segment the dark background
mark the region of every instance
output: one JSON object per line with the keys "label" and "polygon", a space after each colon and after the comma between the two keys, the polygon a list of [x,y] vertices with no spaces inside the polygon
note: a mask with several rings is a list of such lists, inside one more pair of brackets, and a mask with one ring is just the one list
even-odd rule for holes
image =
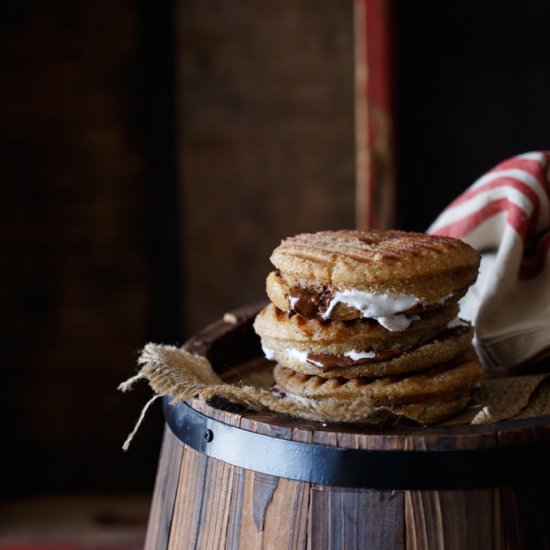
{"label": "dark background", "polygon": [[[138,350],[148,341],[181,344],[189,334],[232,308],[262,297],[270,250],[287,234],[354,225],[353,15],[351,2],[300,0],[257,1],[195,0],[168,3],[128,0],[84,2],[3,1],[0,11],[0,151],[2,270],[2,461],[0,482],[4,496],[71,491],[124,491],[152,488],[163,420],[157,407],[147,419],[128,454],[119,449],[150,392],[143,386],[124,396],[115,391],[118,383],[134,373]],[[513,154],[548,147],[550,128],[547,26],[550,5],[537,2],[536,9],[508,10],[469,1],[434,9],[429,3],[400,2],[396,14],[398,210],[400,228],[424,230],[444,205],[492,165]]]}
{"label": "dark background", "polygon": [[511,156],[533,150],[548,149],[550,142],[550,104],[547,91],[550,83],[550,47],[546,39],[545,23],[550,17],[550,4],[543,2],[528,2],[522,5],[511,2],[466,2],[439,3],[398,2],[397,18],[398,110],[397,148],[398,152],[400,225],[406,229],[425,230],[440,210],[467,186],[494,165]]}

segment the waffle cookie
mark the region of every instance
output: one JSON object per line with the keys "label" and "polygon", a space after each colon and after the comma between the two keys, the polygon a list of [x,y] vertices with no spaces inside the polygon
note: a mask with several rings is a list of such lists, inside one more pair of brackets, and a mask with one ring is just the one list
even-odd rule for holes
{"label": "waffle cookie", "polygon": [[274,372],[277,390],[300,398],[350,400],[368,397],[375,407],[385,407],[423,423],[437,422],[467,406],[473,388],[484,372],[471,346],[472,328],[469,324],[458,320],[458,301],[476,279],[480,255],[463,242],[450,238],[398,231],[327,231],[313,234],[304,234],[284,240],[272,253],[271,260],[276,269],[267,278],[267,291],[272,303],[262,310],[255,320],[254,327],[261,340],[266,357],[277,362]]}
{"label": "waffle cookie", "polygon": [[391,347],[376,351],[372,350],[358,351],[356,349],[337,355],[300,349],[294,347],[270,348],[264,347],[264,353],[268,359],[276,361],[299,373],[318,376],[322,378],[342,378],[347,379],[359,377],[377,377],[402,374],[421,371],[436,365],[446,363],[462,355],[471,348],[472,330],[470,326],[463,326],[445,330],[434,338],[418,344],[404,347]]}
{"label": "waffle cookie", "polygon": [[375,406],[412,404],[416,403],[439,402],[446,399],[453,400],[471,391],[481,376],[483,368],[477,360],[471,357],[459,361],[436,366],[419,373],[396,376],[386,376],[377,378],[363,377],[348,379],[338,377],[329,379],[300,373],[279,365],[274,368],[274,380],[282,390],[303,397],[316,399],[369,397]]}
{"label": "waffle cookie", "polygon": [[464,243],[453,238],[398,231],[358,231],[344,230],[332,232],[328,231],[311,234],[302,234],[285,240],[273,252],[271,260],[276,269],[267,279],[267,294],[273,304],[281,310],[299,314],[303,317],[342,320],[361,318],[376,319],[389,330],[401,330],[407,326],[411,317],[423,311],[455,303],[462,297],[476,277],[479,265],[479,253]]}
{"label": "waffle cookie", "polygon": [[458,313],[458,308],[456,304],[434,312],[429,312],[413,321],[407,329],[400,332],[388,331],[374,320],[361,320],[341,322],[328,322],[316,319],[305,319],[298,315],[290,315],[270,304],[259,313],[254,322],[254,328],[261,338],[263,347],[276,350],[292,348],[328,354],[343,354],[352,350],[364,351],[369,350],[380,351],[390,348],[405,348],[433,338],[445,329]]}

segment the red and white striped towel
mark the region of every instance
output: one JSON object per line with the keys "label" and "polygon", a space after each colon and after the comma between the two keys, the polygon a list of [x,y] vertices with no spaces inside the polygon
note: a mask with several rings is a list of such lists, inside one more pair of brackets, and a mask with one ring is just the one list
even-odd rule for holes
{"label": "red and white striped towel", "polygon": [[459,238],[471,245],[482,253],[482,261],[478,280],[461,303],[461,317],[474,321],[476,328],[475,346],[481,359],[489,368],[508,369],[550,354],[550,151],[528,153],[511,158],[498,165],[478,180],[446,208],[429,229],[429,233]]}

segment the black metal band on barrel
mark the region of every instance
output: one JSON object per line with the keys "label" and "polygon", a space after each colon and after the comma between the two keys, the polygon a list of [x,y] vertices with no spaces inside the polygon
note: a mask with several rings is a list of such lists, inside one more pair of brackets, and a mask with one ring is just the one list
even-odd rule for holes
{"label": "black metal band on barrel", "polygon": [[172,406],[166,396],[163,403],[166,420],[172,431],[184,444],[206,455],[239,467],[283,478],[332,486],[383,489],[411,490],[430,489],[462,489],[514,485],[538,482],[548,478],[550,451],[549,442],[534,443],[518,446],[470,450],[400,451],[347,449],[317,444],[298,442],[260,434],[234,427],[201,414],[184,402]]}

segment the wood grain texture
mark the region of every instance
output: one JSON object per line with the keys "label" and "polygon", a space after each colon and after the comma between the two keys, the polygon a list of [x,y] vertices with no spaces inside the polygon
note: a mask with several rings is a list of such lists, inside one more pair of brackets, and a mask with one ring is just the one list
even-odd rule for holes
{"label": "wood grain texture", "polygon": [[[168,549],[191,548],[237,548],[240,535],[240,517],[242,513],[243,485],[244,470],[207,457],[190,449],[186,449],[180,464],[175,467],[179,470],[180,480],[178,484],[168,544]],[[239,425],[239,417],[223,411],[215,411],[214,418],[232,425]],[[220,487],[224,487],[223,495],[218,493]],[[196,402],[198,409],[202,404]]]}
{"label": "wood grain texture", "polygon": [[232,495],[229,514],[229,520],[226,537],[226,549],[235,549],[239,548],[241,537],[241,527],[243,519],[244,507],[245,475],[246,471],[235,467],[235,474],[232,485],[229,489]]}
{"label": "wood grain texture", "polygon": [[395,117],[393,101],[395,94],[395,23],[394,0],[354,0],[355,40],[355,74],[356,160],[356,226],[361,229],[379,228],[384,229],[395,227],[395,211],[395,148],[393,135],[395,124]]}
{"label": "wood grain texture", "polygon": [[405,492],[406,546],[407,550],[418,550],[426,548],[458,550],[466,548],[504,548],[503,527],[497,489],[477,490],[413,491]]}
{"label": "wood grain texture", "polygon": [[264,282],[269,269],[269,255],[282,238],[299,232],[352,227],[354,222],[353,20],[351,3],[326,0],[271,0],[209,3],[199,0],[177,2],[175,22],[176,31],[178,155],[184,211],[183,226],[186,271],[185,275],[186,315],[191,329],[195,330],[240,304],[264,297]]}
{"label": "wood grain texture", "polygon": [[349,550],[363,548],[403,548],[403,494],[399,492],[377,491],[365,489],[339,488],[316,485],[312,488],[309,524],[309,540],[312,548],[341,549]]}
{"label": "wood grain texture", "polygon": [[[307,484],[256,472],[248,471],[246,479],[246,493],[244,505],[252,511],[243,515],[243,524],[241,534],[241,548],[247,549],[260,548],[272,549],[283,548],[306,548],[306,537],[305,520],[307,516],[309,493]],[[241,428],[273,437],[291,439],[292,430],[284,426],[275,426],[261,422],[261,417],[250,418],[245,414],[242,418],[240,424]],[[288,529],[292,524],[295,529]]]}
{"label": "wood grain texture", "polygon": [[[169,548],[194,548],[203,549],[226,548],[254,549],[259,548],[301,548],[353,549],[366,548],[419,550],[426,548],[458,550],[464,548],[548,548],[548,485],[517,488],[492,488],[473,490],[415,491],[376,490],[332,487],[299,482],[241,469],[187,450],[183,455],[175,508],[171,520]],[[212,416],[230,418],[233,425],[241,424],[258,433],[300,441],[361,448],[361,439],[355,435],[289,429],[283,426],[276,427],[233,413],[214,410]]]}
{"label": "wood grain texture", "polygon": [[163,441],[149,518],[145,546],[145,550],[166,550],[168,543],[176,494],[179,483],[180,464],[185,446],[174,436],[169,427],[165,426]]}
{"label": "wood grain texture", "polygon": [[207,490],[208,466],[208,457],[190,449],[186,449],[181,462],[178,489],[174,508],[168,548],[170,550],[182,548],[197,548],[197,543],[199,539],[201,526],[200,521],[203,517],[203,509],[204,495]]}
{"label": "wood grain texture", "polygon": [[[309,537],[312,548],[342,549],[367,548],[401,548],[403,540],[403,492],[392,491],[331,487],[320,485],[313,485],[311,492],[311,505],[309,527]],[[312,443],[338,447],[361,448],[364,442],[357,435],[343,434],[336,432],[314,431],[311,438]]]}
{"label": "wood grain texture", "polygon": [[[308,515],[309,501],[308,484],[301,483],[241,469],[207,457],[193,451],[187,451],[182,458],[180,479],[172,521],[169,548],[197,548],[201,549],[232,548],[254,549],[259,548],[306,548],[307,536],[306,519]],[[242,424],[246,429],[253,429],[272,436],[290,438],[291,429],[283,427],[273,427],[267,424],[259,428],[260,424],[257,420],[248,420],[245,415],[239,415],[213,409],[212,417],[234,425]],[[202,413],[211,408],[199,402],[193,403]]]}
{"label": "wood grain texture", "polygon": [[232,495],[232,490],[219,490],[225,488],[231,489],[233,485],[233,478],[235,474],[235,468],[230,465],[208,458],[205,483],[203,488],[201,512],[198,523],[198,535],[196,539],[196,548],[225,548],[225,546]]}
{"label": "wood grain texture", "polygon": [[[535,485],[520,487],[501,487],[500,492],[503,525],[507,547],[511,549],[530,548],[550,548],[550,484],[547,479]],[[519,430],[498,430],[497,436],[500,445],[508,445],[517,442],[526,444],[547,439],[550,433],[550,425],[529,429]]]}
{"label": "wood grain texture", "polygon": [[535,548],[550,549],[550,485],[546,483],[540,483],[535,486],[516,488],[504,487],[499,490],[502,513],[502,525],[507,548],[512,549]]}

